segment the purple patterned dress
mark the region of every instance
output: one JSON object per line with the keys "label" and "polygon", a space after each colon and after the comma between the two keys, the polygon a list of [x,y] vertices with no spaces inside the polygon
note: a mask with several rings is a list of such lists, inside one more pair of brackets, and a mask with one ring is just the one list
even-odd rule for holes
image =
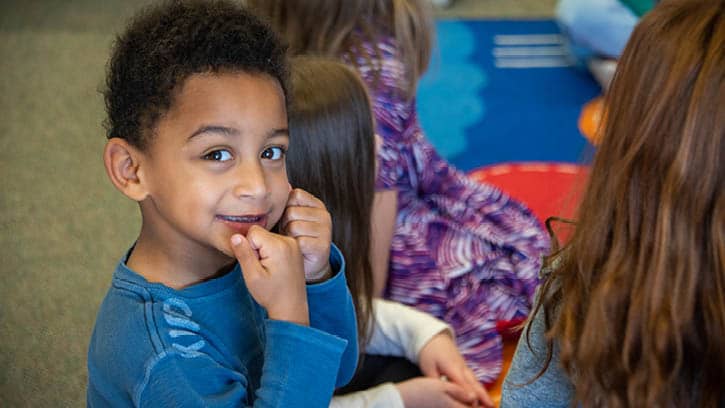
{"label": "purple patterned dress", "polygon": [[[390,38],[385,38],[377,44],[364,44],[368,56],[343,56],[348,64],[354,59],[358,70],[370,90],[377,131],[384,141],[378,153],[379,172],[376,185],[379,190],[396,189],[398,193],[398,209],[396,226],[392,242],[386,297],[428,312],[448,322],[455,330],[459,348],[479,379],[487,383],[495,381],[501,370],[502,341],[496,329],[496,321],[520,319],[528,315],[536,286],[541,256],[549,249],[549,241],[539,222],[525,206],[513,200],[493,186],[475,182],[441,158],[422,133],[417,116],[415,101],[405,100],[400,84],[404,67],[396,55],[395,45]],[[381,67],[378,75],[374,75],[374,67]]]}

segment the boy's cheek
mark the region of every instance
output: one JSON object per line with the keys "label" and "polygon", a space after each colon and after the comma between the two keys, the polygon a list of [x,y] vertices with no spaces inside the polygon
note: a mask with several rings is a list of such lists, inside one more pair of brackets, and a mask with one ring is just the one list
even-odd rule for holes
{"label": "boy's cheek", "polygon": [[266,229],[272,232],[279,233],[278,224],[286,207],[286,200],[282,204],[276,205],[274,211],[270,215],[267,224]]}
{"label": "boy's cheek", "polygon": [[277,225],[283,214],[286,209],[292,187],[288,180],[286,172],[285,171],[275,177],[274,185],[275,187],[272,191],[271,199],[273,211],[270,213],[266,228],[268,230],[279,234],[279,230]]}

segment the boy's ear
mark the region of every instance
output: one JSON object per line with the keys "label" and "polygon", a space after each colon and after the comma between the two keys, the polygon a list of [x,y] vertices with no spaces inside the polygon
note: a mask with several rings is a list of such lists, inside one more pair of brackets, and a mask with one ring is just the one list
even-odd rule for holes
{"label": "boy's ear", "polygon": [[106,171],[111,181],[118,190],[128,197],[135,201],[141,202],[149,195],[140,165],[143,154],[138,149],[131,145],[126,140],[119,138],[112,138],[108,140],[104,150],[103,158]]}

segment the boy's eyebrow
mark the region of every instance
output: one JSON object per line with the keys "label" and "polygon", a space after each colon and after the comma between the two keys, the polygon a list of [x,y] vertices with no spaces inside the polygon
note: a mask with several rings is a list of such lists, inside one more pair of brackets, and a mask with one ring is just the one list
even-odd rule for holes
{"label": "boy's eyebrow", "polygon": [[215,125],[203,125],[191,134],[188,139],[189,140],[199,135],[206,133],[216,133],[221,134],[225,136],[234,136],[240,133],[238,129],[230,127]]}
{"label": "boy's eyebrow", "polygon": [[267,137],[268,139],[273,137],[280,136],[285,136],[289,137],[289,132],[288,128],[276,128],[278,129],[274,129],[269,132],[268,131]]}
{"label": "boy's eyebrow", "polygon": [[[199,128],[190,135],[188,139],[189,140],[199,135],[206,133],[214,133],[221,134],[225,136],[235,136],[241,133],[238,129],[231,127],[216,125],[204,125]],[[288,128],[278,128],[272,130],[268,132],[266,138],[270,138],[278,136],[288,136],[289,132]]]}

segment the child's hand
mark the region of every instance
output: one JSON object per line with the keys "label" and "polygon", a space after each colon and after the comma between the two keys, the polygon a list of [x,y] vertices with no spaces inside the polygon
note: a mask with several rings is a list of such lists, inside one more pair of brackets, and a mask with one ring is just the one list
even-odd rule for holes
{"label": "child's hand", "polygon": [[466,364],[452,338],[448,332],[441,332],[432,338],[421,350],[419,356],[419,366],[424,375],[438,379],[445,375],[448,381],[461,387],[470,399],[477,401],[487,407],[494,407],[493,402],[483,386],[478,382],[472,371]]}
{"label": "child's hand", "polygon": [[418,377],[399,383],[395,384],[401,396],[405,407],[426,408],[444,408],[448,407],[461,408],[475,406],[475,399],[470,397],[466,391],[457,384],[441,380],[437,378]]}
{"label": "child's hand", "polygon": [[232,249],[240,265],[247,288],[254,299],[267,310],[270,319],[287,321],[303,325],[309,325],[309,315],[301,253],[296,241],[291,238],[272,233],[261,227],[255,225],[249,229],[246,238],[240,234],[234,234],[231,238]]}
{"label": "child's hand", "polygon": [[309,193],[301,189],[293,189],[290,193],[285,211],[279,223],[280,233],[295,238],[299,245],[304,261],[304,271],[306,280],[312,282],[324,280],[332,273],[329,263],[330,250],[332,231],[332,223],[330,215],[321,201]]}

